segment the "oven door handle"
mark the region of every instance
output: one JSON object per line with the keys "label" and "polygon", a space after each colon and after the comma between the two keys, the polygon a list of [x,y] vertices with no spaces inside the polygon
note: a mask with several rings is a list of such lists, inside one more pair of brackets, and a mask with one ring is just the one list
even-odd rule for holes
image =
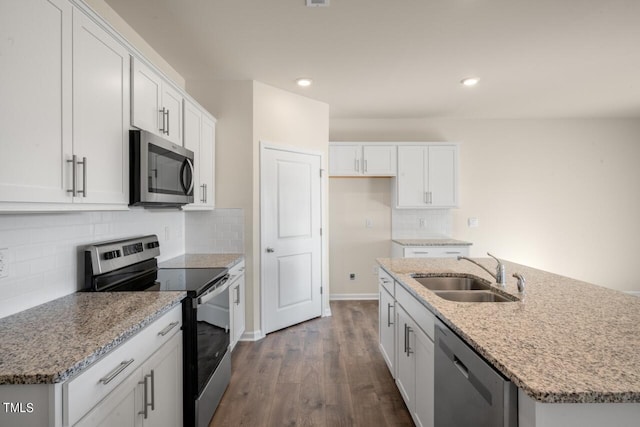
{"label": "oven door handle", "polygon": [[229,275],[226,275],[213,290],[209,291],[201,296],[197,300],[199,306],[205,304],[212,299],[224,292],[228,288],[227,283],[228,283]]}

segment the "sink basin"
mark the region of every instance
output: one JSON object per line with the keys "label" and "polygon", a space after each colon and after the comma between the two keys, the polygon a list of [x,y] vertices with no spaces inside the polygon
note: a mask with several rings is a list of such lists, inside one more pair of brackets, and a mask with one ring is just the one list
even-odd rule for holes
{"label": "sink basin", "polygon": [[426,288],[433,291],[453,291],[476,290],[484,290],[488,291],[490,289],[490,285],[479,279],[466,277],[450,277],[436,276],[424,277],[414,276],[413,278]]}
{"label": "sink basin", "polygon": [[468,291],[434,291],[435,294],[440,297],[447,300],[459,302],[513,302],[518,300],[514,297],[508,297],[489,290],[470,290]]}

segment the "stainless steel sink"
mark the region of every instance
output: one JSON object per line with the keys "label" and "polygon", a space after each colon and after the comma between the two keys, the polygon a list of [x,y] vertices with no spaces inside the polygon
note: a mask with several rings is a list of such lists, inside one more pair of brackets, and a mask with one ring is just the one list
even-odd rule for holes
{"label": "stainless steel sink", "polygon": [[487,283],[478,278],[460,277],[430,276],[428,277],[413,276],[413,278],[426,288],[433,291],[449,291],[472,290],[490,290],[490,284]]}
{"label": "stainless steel sink", "polygon": [[433,276],[421,276],[419,273],[411,276],[423,286],[432,291],[438,296],[447,300],[459,302],[508,302],[519,301],[514,297],[494,291],[488,282],[479,278],[467,277]]}
{"label": "stainless steel sink", "polygon": [[452,301],[461,302],[512,302],[517,301],[517,298],[511,297],[488,290],[470,290],[468,291],[433,291],[436,295],[444,299]]}

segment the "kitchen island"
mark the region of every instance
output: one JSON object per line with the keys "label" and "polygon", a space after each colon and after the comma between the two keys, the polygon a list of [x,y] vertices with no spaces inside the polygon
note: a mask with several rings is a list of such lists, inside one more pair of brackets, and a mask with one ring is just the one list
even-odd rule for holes
{"label": "kitchen island", "polygon": [[[495,284],[495,280],[485,271],[469,262],[452,259],[379,259],[380,266],[401,286],[453,330],[472,348],[519,388],[519,427],[547,425],[637,425],[640,418],[640,335],[636,332],[640,321],[640,299],[620,292],[509,262],[504,263],[507,270],[506,292],[519,298],[518,302],[498,303],[460,303],[443,299],[414,280],[410,274],[467,276],[482,278]],[[514,273],[524,274],[527,282],[525,295],[518,294]],[[495,261],[491,259],[476,259],[491,271],[495,268]]]}

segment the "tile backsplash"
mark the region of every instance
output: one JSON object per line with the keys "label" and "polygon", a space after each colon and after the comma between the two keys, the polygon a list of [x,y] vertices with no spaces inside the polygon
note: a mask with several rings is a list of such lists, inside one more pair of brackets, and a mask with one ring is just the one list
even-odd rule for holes
{"label": "tile backsplash", "polygon": [[452,217],[450,209],[398,209],[392,208],[392,239],[413,239],[443,237],[450,237],[452,232]]}
{"label": "tile backsplash", "polygon": [[0,248],[7,248],[8,277],[0,278],[0,318],[74,292],[81,288],[83,283],[83,265],[81,249],[84,245],[96,242],[145,234],[157,234],[161,245],[160,261],[180,255],[185,252],[185,213],[175,210],[149,210],[135,208],[128,211],[108,212],[88,212],[0,215]]}
{"label": "tile backsplash", "polygon": [[214,211],[192,212],[186,213],[185,217],[186,253],[244,253],[244,214],[243,209],[215,209]]}

